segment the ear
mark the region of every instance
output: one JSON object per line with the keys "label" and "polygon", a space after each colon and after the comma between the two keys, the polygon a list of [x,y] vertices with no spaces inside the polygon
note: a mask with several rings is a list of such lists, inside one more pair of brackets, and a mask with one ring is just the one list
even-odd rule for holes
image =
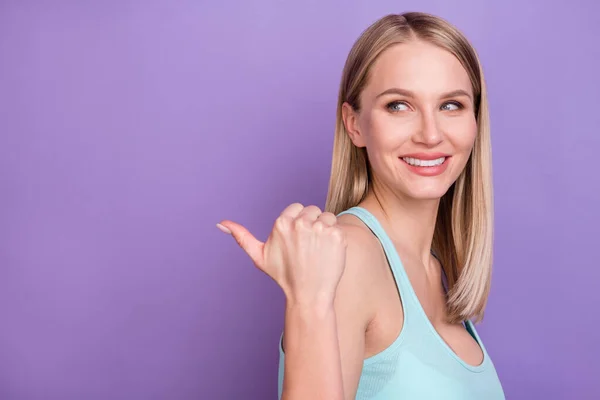
{"label": "ear", "polygon": [[342,116],[343,122],[349,137],[355,146],[360,147],[367,147],[358,122],[358,114],[352,107],[348,102],[344,102],[342,106]]}

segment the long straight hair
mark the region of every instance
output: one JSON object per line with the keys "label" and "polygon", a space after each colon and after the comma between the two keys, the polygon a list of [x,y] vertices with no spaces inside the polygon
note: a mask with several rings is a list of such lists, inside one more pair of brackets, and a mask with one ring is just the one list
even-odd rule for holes
{"label": "long straight hair", "polygon": [[461,63],[469,75],[475,100],[475,115],[478,129],[473,148],[465,168],[455,182],[440,200],[433,240],[432,249],[440,260],[448,281],[448,293],[447,304],[449,321],[456,322],[473,319],[477,322],[482,320],[490,289],[493,253],[493,201],[491,144],[488,106],[483,72],[477,53],[463,34],[455,27],[443,19],[426,13],[409,12],[402,14],[394,14],[383,17],[366,29],[352,47],[345,64],[339,90],[331,173],[325,210],[335,214],[357,205],[366,197],[371,179],[371,172],[365,148],[357,148],[350,139],[342,119],[342,104],[347,101],[356,111],[360,109],[360,96],[368,81],[370,69],[380,54],[391,46],[417,39],[428,42],[452,53]]}

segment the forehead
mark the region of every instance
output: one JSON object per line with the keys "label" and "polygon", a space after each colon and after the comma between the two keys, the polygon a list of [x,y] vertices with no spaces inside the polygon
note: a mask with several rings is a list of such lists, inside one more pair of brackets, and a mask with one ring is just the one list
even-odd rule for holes
{"label": "forehead", "polygon": [[395,45],[385,50],[375,62],[371,69],[368,84],[364,91],[375,95],[392,87],[413,91],[418,95],[434,95],[460,89],[466,90],[471,94],[472,88],[468,74],[458,59],[450,52],[432,44],[422,41],[414,40],[407,43]]}

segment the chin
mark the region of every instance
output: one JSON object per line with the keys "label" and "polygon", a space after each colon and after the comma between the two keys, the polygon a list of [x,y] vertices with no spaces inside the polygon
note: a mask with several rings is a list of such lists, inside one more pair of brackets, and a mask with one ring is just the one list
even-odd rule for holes
{"label": "chin", "polygon": [[407,196],[416,200],[438,200],[442,198],[449,190],[450,186],[444,185],[436,185],[416,187],[405,188],[404,192]]}

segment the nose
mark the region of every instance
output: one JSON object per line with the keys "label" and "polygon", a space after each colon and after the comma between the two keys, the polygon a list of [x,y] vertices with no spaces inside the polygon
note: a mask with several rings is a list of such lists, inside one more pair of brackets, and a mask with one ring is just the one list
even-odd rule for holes
{"label": "nose", "polygon": [[421,115],[421,119],[419,128],[415,135],[413,135],[413,142],[430,147],[434,147],[441,143],[444,137],[443,132],[439,129],[438,122],[436,119],[434,114],[430,112],[423,112]]}

